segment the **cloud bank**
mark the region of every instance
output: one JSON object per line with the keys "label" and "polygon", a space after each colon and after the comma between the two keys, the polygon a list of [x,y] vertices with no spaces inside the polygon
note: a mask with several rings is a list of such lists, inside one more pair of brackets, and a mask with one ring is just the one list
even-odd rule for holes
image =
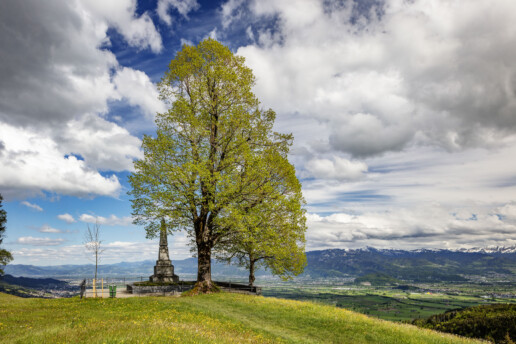
{"label": "cloud bank", "polygon": [[[361,2],[302,0],[295,5],[272,1],[252,1],[246,5],[230,6],[238,2],[230,1],[223,6],[224,22],[238,15],[247,5],[247,12],[254,20],[248,31],[257,39],[253,44],[239,48],[237,53],[245,57],[257,76],[256,92],[264,104],[280,112],[306,114],[326,124],[328,129],[327,149],[359,157],[366,157],[403,149],[414,143],[434,145],[452,151],[476,147],[502,146],[516,131],[516,68],[512,62],[516,57],[516,32],[512,27],[516,5],[513,1],[478,1],[466,3],[458,1],[398,1],[370,2],[370,7],[360,8]],[[272,19],[274,26],[262,27],[260,22]]]}
{"label": "cloud bank", "polygon": [[[91,263],[88,259],[92,254],[86,250],[84,245],[62,245],[58,247],[50,247],[53,245],[58,245],[63,242],[57,241],[50,241],[53,239],[35,240],[25,238],[21,241],[30,242],[39,247],[33,247],[13,248],[12,253],[16,258],[17,264],[22,264],[38,262],[38,265],[59,265],[64,263],[69,264],[82,264]],[[150,259],[154,260],[157,259],[159,245],[159,241],[155,240],[142,242],[120,241],[107,242],[103,245],[104,251],[101,257],[102,263],[106,264],[124,261],[140,261]],[[179,234],[169,237],[169,248],[171,259],[184,259],[190,257],[190,255],[187,238],[184,235]]]}
{"label": "cloud bank", "polygon": [[[255,91],[264,107],[270,107],[278,113],[277,130],[294,133],[295,139],[291,156],[303,184],[303,191],[310,211],[308,248],[381,246],[405,248],[499,244],[512,245],[516,239],[513,222],[498,209],[509,209],[516,200],[515,163],[511,156],[516,153],[516,66],[513,62],[516,58],[516,31],[511,23],[516,19],[516,4],[508,0],[493,2],[482,0],[466,3],[459,1],[325,1],[307,0],[297,1],[296,6],[278,1],[239,1],[229,0],[220,7],[221,24],[229,37],[235,30],[246,31],[247,43],[235,49],[246,61],[256,75]],[[455,217],[462,212],[476,215],[474,220]]]}
{"label": "cloud bank", "polygon": [[155,112],[164,110],[164,105],[158,100],[156,87],[145,73],[128,67],[120,66],[115,55],[108,49],[111,44],[107,29],[115,29],[131,47],[147,49],[157,53],[163,49],[161,38],[148,13],[136,14],[136,0],[100,1],[32,1],[25,2],[9,1],[0,3],[0,44],[2,48],[0,70],[0,129],[1,135],[0,164],[7,167],[0,175],[0,186],[7,198],[40,194],[44,191],[74,196],[105,195],[117,196],[121,186],[115,175],[104,175],[99,172],[132,170],[132,160],[141,156],[140,139],[106,117],[109,112],[109,102],[120,101],[138,108],[147,120],[152,120]]}
{"label": "cloud bank", "polygon": [[40,238],[29,236],[27,237],[21,237],[17,239],[16,243],[18,244],[36,246],[57,246],[62,244],[65,240],[63,239]]}

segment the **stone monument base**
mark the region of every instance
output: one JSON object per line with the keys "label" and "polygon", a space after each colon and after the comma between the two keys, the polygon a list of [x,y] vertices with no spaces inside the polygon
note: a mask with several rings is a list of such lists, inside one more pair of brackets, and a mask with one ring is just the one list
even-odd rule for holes
{"label": "stone monument base", "polygon": [[173,276],[167,275],[153,275],[149,277],[150,282],[159,283],[178,283],[179,281],[179,277],[176,275],[171,275]]}
{"label": "stone monument base", "polygon": [[[196,281],[180,281],[182,282],[165,285],[148,285],[147,282],[137,282],[127,285],[127,293],[142,295],[142,294],[151,295],[180,295],[182,292],[190,290],[196,285]],[[213,281],[222,291],[234,293],[257,295],[262,295],[262,288],[255,286],[250,287],[249,285],[227,282],[221,282]]]}
{"label": "stone monument base", "polygon": [[154,274],[149,277],[150,282],[163,283],[163,282],[168,283],[175,283],[179,282],[179,277],[174,274],[174,267],[169,259],[161,259],[157,261],[154,267]]}
{"label": "stone monument base", "polygon": [[183,292],[192,289],[194,285],[192,284],[188,284],[176,283],[178,284],[164,285],[160,285],[152,286],[144,285],[130,284],[126,286],[127,292],[131,294],[142,295],[168,295],[172,296],[175,295],[179,295]]}

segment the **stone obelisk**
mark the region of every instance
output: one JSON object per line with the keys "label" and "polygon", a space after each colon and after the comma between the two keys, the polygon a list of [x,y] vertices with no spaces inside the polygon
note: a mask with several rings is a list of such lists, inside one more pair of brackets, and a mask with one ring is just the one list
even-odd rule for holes
{"label": "stone obelisk", "polygon": [[154,275],[150,276],[150,282],[179,282],[179,277],[174,274],[174,267],[171,262],[169,255],[167,236],[166,225],[164,220],[162,220],[161,223],[159,253],[158,259],[154,268]]}

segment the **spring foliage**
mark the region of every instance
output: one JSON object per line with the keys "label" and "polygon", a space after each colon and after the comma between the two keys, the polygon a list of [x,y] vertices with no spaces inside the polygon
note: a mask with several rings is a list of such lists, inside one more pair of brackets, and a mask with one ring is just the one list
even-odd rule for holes
{"label": "spring foliage", "polygon": [[[253,212],[282,203],[277,209],[286,212],[289,208],[297,214],[291,222],[290,229],[296,227],[299,247],[304,245],[304,213],[301,207],[303,200],[293,166],[287,161],[287,154],[292,141],[292,135],[273,132],[275,113],[271,110],[262,110],[256,97],[251,91],[254,81],[252,71],[244,65],[244,58],[235,55],[226,47],[214,40],[207,39],[194,46],[184,45],[171,62],[168,70],[159,85],[160,97],[170,105],[170,110],[156,116],[157,133],[155,137],[145,136],[142,144],[144,158],[135,162],[135,171],[130,177],[133,213],[135,223],[145,225],[148,237],[154,237],[159,231],[161,219],[166,219],[168,230],[186,230],[195,246],[198,259],[198,282],[211,283],[211,259],[212,249],[225,243],[225,249],[234,238],[241,238],[240,233],[251,228],[243,223],[256,223]],[[274,223],[269,223],[263,230],[273,230]],[[287,231],[289,226],[285,226],[276,230]]]}
{"label": "spring foliage", "polygon": [[268,181],[272,186],[267,193],[260,194],[245,203],[231,209],[227,218],[231,223],[232,232],[222,240],[215,250],[218,260],[230,262],[234,261],[249,270],[249,284],[253,285],[255,279],[254,274],[256,267],[265,266],[272,273],[280,276],[284,279],[288,279],[302,272],[306,262],[306,257],[304,251],[304,234],[306,229],[304,211],[301,206],[301,188],[292,168],[285,157],[277,156],[267,163],[268,169],[261,174],[261,178]]}

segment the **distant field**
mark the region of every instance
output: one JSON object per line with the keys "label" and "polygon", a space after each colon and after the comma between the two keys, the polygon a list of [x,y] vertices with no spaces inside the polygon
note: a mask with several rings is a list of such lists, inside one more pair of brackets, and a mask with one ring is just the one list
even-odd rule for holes
{"label": "distant field", "polygon": [[148,297],[125,299],[26,299],[0,293],[0,342],[5,343],[169,343],[177,342],[184,343],[385,343],[481,343],[475,341],[418,328],[410,325],[387,322],[342,309],[313,303],[225,293],[192,297],[171,298],[161,297]]}
{"label": "distant field", "polygon": [[[477,285],[471,286],[460,285],[443,287],[439,286],[431,286],[435,288],[441,288],[439,292],[411,291],[404,291],[395,289],[391,287],[369,287],[348,285],[339,287],[329,286],[308,286],[302,287],[294,285],[277,286],[264,288],[263,292],[264,296],[268,296],[296,300],[311,301],[348,309],[385,320],[396,321],[409,321],[419,318],[424,318],[450,310],[485,304],[498,303],[516,303],[516,299],[493,297],[487,295],[497,289],[492,286],[481,286]],[[515,290],[505,287],[500,287],[498,292],[503,293]]]}

